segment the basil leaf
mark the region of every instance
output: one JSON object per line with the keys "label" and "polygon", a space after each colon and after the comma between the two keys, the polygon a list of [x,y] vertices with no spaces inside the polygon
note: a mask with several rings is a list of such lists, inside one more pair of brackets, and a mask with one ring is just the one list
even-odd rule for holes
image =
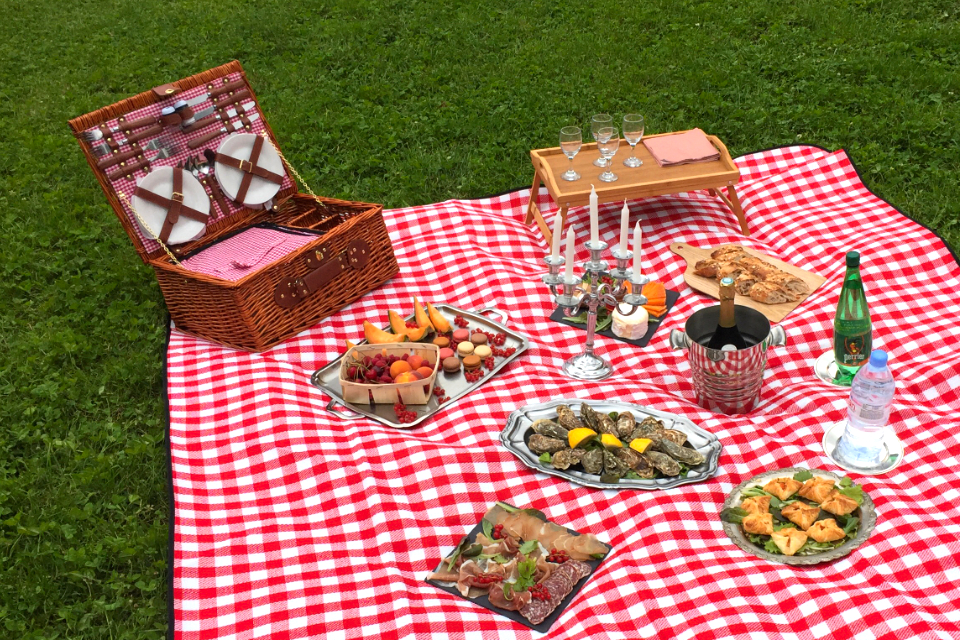
{"label": "basil leaf", "polygon": [[735,524],[741,524],[744,518],[749,515],[749,512],[739,507],[735,507],[731,508],[727,508],[722,510],[720,514],[720,521]]}
{"label": "basil leaf", "polygon": [[513,513],[519,511],[520,509],[506,503],[498,501],[496,504],[509,513]]}
{"label": "basil leaf", "polygon": [[468,537],[464,536],[461,540],[455,549],[448,562],[448,570],[453,572],[454,565],[456,561],[459,557],[463,551],[465,546],[468,541]]}
{"label": "basil leaf", "polygon": [[486,518],[483,518],[481,524],[483,533],[489,540],[493,540],[493,523]]}
{"label": "basil leaf", "polygon": [[510,561],[502,555],[498,553],[490,559],[499,564],[505,564]]}
{"label": "basil leaf", "polygon": [[747,498],[748,497],[760,497],[772,495],[766,492],[759,486],[755,486],[741,492],[741,497]]}
{"label": "basil leaf", "polygon": [[776,509],[781,509],[784,505],[783,501],[782,501],[775,496],[772,496],[770,502],[770,507]]}
{"label": "basil leaf", "polygon": [[568,322],[579,324],[586,324],[587,320],[587,311],[576,316],[565,317],[564,320]]}
{"label": "basil leaf", "polygon": [[853,484],[852,480],[848,477],[844,477],[840,480],[839,485],[841,487],[851,487]]}
{"label": "basil leaf", "polygon": [[526,556],[530,555],[534,550],[538,549],[539,546],[537,540],[530,540],[524,542],[519,548],[519,552]]}
{"label": "basil leaf", "polygon": [[804,470],[795,474],[793,478],[797,481],[801,482],[805,482],[805,481],[813,478],[813,474],[808,470]]}
{"label": "basil leaf", "polygon": [[537,518],[542,521],[546,522],[547,518],[545,514],[541,511],[536,509],[530,508],[520,510],[521,512],[532,516]]}
{"label": "basil leaf", "polygon": [[538,459],[540,463],[545,464],[550,464],[552,461],[552,457],[549,452],[545,452],[540,455]]}
{"label": "basil leaf", "polygon": [[592,558],[599,560],[601,560],[606,557],[607,553],[605,552],[601,553],[599,552],[591,555]]}
{"label": "basil leaf", "polygon": [[506,600],[512,600],[513,596],[513,583],[503,583],[503,593]]}

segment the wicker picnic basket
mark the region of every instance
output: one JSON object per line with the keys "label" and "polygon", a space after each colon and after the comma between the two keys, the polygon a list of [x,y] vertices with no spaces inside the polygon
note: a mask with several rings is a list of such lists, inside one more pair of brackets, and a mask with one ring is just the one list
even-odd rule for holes
{"label": "wicker picnic basket", "polygon": [[[106,196],[143,261],[153,267],[172,319],[179,330],[228,346],[251,351],[263,351],[327,317],[396,275],[398,267],[382,215],[382,205],[317,197],[300,178],[309,195],[301,193],[289,175],[300,176],[280,152],[274,134],[257,109],[257,126],[282,159],[287,174],[269,209],[244,207],[233,203],[219,220],[207,222],[204,237],[172,247],[159,240],[161,236],[145,234],[133,216],[139,217],[125,193],[145,170],[142,159],[120,164],[119,173],[129,169],[129,178],[116,178],[117,169],[106,170],[83,132],[95,129],[106,132],[114,121],[121,130],[125,118],[160,107],[177,95],[223,86],[255,102],[256,98],[239,63],[235,61],[141,94],[71,120],[70,126]],[[255,224],[272,223],[315,233],[315,239],[275,261],[234,281],[192,271],[181,264],[181,258],[198,252]],[[121,150],[126,132],[105,140],[115,152]],[[250,130],[250,122],[241,114],[241,119]]]}

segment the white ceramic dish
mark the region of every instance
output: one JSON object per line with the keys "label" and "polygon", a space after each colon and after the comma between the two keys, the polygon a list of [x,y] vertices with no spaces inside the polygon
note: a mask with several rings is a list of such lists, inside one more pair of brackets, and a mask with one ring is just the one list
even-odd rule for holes
{"label": "white ceramic dish", "polygon": [[[227,137],[218,148],[217,153],[243,160],[249,160],[257,134],[239,133]],[[249,186],[242,204],[246,206],[256,206],[267,202],[273,198],[280,189],[280,185],[254,175]],[[235,200],[245,173],[236,168],[217,161],[215,168],[215,175],[222,189],[231,200]],[[285,175],[282,160],[272,144],[265,141],[256,165],[276,174]]]}
{"label": "white ceramic dish", "polygon": [[[159,235],[167,216],[167,209],[133,195],[132,203],[143,222],[137,219],[137,223],[148,237],[153,238]],[[210,201],[205,189],[191,173],[183,172],[183,205],[209,215]],[[138,187],[166,198],[172,198],[174,167],[162,167],[154,170],[138,182]],[[174,225],[167,241],[167,245],[175,245],[197,239],[205,233],[206,222],[192,219],[181,215]]]}

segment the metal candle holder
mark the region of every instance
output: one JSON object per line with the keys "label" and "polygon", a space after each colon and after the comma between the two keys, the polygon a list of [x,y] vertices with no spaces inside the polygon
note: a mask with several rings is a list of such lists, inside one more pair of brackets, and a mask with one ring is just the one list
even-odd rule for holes
{"label": "metal candle holder", "polygon": [[[549,266],[549,273],[541,277],[554,296],[555,303],[562,308],[566,317],[577,315],[585,307],[587,311],[587,330],[584,352],[565,361],[562,367],[563,373],[571,378],[583,380],[598,380],[608,377],[612,372],[612,366],[594,353],[594,341],[599,304],[603,304],[608,310],[624,304],[629,307],[629,311],[621,310],[621,315],[631,315],[648,301],[640,292],[642,287],[650,280],[641,274],[634,275],[632,270],[627,267],[634,254],[621,248],[611,252],[616,261],[616,268],[608,271],[609,265],[600,257],[609,244],[600,240],[596,245],[589,241],[584,244],[590,252],[590,260],[583,265],[583,274],[590,277],[590,287],[582,287],[583,278],[574,275],[568,280],[559,273],[565,262],[563,257],[545,257],[544,262]],[[615,282],[615,287],[600,283],[600,278],[608,274]],[[632,293],[627,294],[623,282],[630,281]]]}

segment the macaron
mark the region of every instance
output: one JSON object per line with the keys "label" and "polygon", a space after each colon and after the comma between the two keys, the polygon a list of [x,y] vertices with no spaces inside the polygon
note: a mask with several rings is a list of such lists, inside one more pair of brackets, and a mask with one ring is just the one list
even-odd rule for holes
{"label": "macaron", "polygon": [[460,371],[461,365],[460,360],[455,357],[446,357],[442,362],[442,367],[445,373],[456,373]]}
{"label": "macaron", "polygon": [[476,346],[474,350],[474,354],[482,359],[484,359],[492,355],[492,349],[486,344]]}
{"label": "macaron", "polygon": [[464,369],[468,371],[472,371],[480,368],[481,364],[481,358],[475,354],[473,355],[469,355],[463,358],[463,363]]}
{"label": "macaron", "polygon": [[470,342],[464,341],[466,342],[460,342],[457,347],[457,351],[460,356],[468,356],[474,352],[474,345]]}
{"label": "macaron", "polygon": [[441,361],[442,361],[448,358],[455,357],[455,353],[453,349],[447,347],[445,348],[440,348],[438,356]]}
{"label": "macaron", "polygon": [[441,336],[434,339],[432,343],[442,349],[449,347],[450,343],[450,339],[443,336]]}
{"label": "macaron", "polygon": [[453,332],[452,337],[454,341],[461,342],[468,341],[470,337],[469,331],[465,329],[458,329]]}
{"label": "macaron", "polygon": [[483,345],[487,343],[488,339],[486,335],[481,333],[473,333],[470,337],[470,341],[476,346]]}

